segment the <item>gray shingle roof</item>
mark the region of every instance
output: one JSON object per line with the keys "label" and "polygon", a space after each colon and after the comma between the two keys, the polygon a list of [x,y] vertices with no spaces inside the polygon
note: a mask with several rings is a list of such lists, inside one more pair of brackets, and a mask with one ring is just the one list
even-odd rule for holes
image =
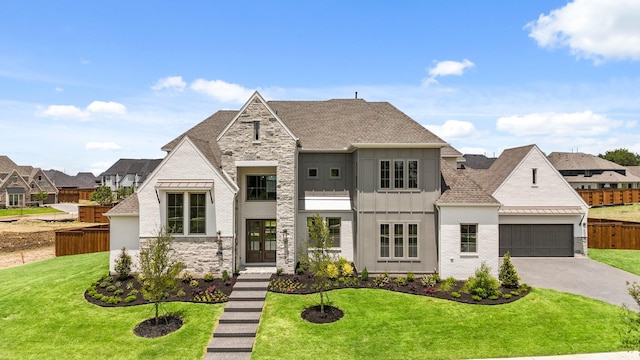
{"label": "gray shingle roof", "polygon": [[146,178],[160,163],[163,159],[120,159],[107,170],[100,174],[100,176],[111,175],[116,175],[136,174],[140,176],[139,181],[141,184]]}
{"label": "gray shingle roof", "polygon": [[70,188],[78,188],[87,189],[96,187],[96,176],[91,173],[87,172],[81,172],[74,176],[69,175],[64,173],[60,171],[51,169],[52,170],[45,170],[44,172],[48,178],[52,181],[55,186],[59,188],[65,187]]}
{"label": "gray shingle roof", "polygon": [[626,168],[615,163],[590,154],[583,153],[553,152],[547,156],[549,160],[556,169],[560,171],[565,170],[622,170]]}
{"label": "gray shingle roof", "polygon": [[494,197],[489,194],[478,184],[469,177],[466,170],[462,170],[452,169],[443,159],[441,162],[441,169],[442,175],[446,188],[442,188],[445,190],[437,201],[439,205],[447,204],[493,204],[498,205],[500,204]]}
{"label": "gray shingle roof", "polygon": [[479,171],[475,173],[480,177],[476,180],[488,193],[493,194],[515,168],[536,145],[528,145],[504,150],[500,156],[494,161],[490,168],[484,171]]}
{"label": "gray shingle roof", "polygon": [[138,198],[136,192],[126,198],[104,214],[108,216],[115,215],[122,215],[139,214],[139,203]]}
{"label": "gray shingle roof", "polygon": [[476,154],[465,154],[464,156],[465,160],[464,164],[465,168],[480,169],[486,169],[490,168],[493,163],[495,162],[496,158],[489,158],[484,155]]}
{"label": "gray shingle roof", "polygon": [[571,183],[635,183],[640,182],[640,178],[634,175],[627,173],[627,175],[623,175],[618,173],[614,171],[605,171],[601,174],[594,174],[590,176],[581,175],[571,176],[563,176],[567,181]]}

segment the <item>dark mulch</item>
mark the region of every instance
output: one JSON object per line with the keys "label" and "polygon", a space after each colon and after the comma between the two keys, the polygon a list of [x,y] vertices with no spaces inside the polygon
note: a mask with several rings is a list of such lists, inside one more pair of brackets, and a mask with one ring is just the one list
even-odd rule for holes
{"label": "dark mulch", "polygon": [[[415,280],[404,285],[398,285],[392,276],[389,282],[382,286],[378,286],[374,281],[375,275],[370,275],[368,280],[363,280],[357,277],[340,278],[331,282],[329,290],[349,288],[360,288],[383,289],[398,292],[438,298],[464,303],[486,305],[497,305],[509,303],[520,299],[527,295],[531,290],[530,286],[525,289],[517,289],[502,287],[501,294],[510,294],[511,296],[507,298],[500,296],[496,299],[483,299],[479,301],[473,299],[471,294],[460,291],[466,281],[457,281],[455,285],[448,291],[441,291],[439,288],[442,282],[433,287],[422,286],[420,276],[416,276]],[[309,294],[316,293],[313,286],[313,277],[310,273],[306,273],[299,275],[286,274],[276,275],[272,275],[269,287],[269,291],[289,294]],[[461,297],[455,297],[451,295],[456,291]]]}
{"label": "dark mulch", "polygon": [[[142,286],[136,277],[130,277],[125,280],[120,280],[115,276],[109,276],[96,281],[84,294],[85,299],[89,302],[104,307],[114,307],[147,304],[150,303],[142,297]],[[205,281],[201,278],[193,278],[198,282],[198,286],[194,286],[188,281],[180,281],[178,285],[178,289],[169,296],[166,301],[171,302],[176,301],[185,302],[218,303],[226,302],[236,281],[236,276],[232,276],[230,280],[224,281],[219,277],[211,281]],[[181,289],[185,293],[181,296],[177,295]],[[118,294],[118,289],[121,289],[122,294]]]}
{"label": "dark mulch", "polygon": [[138,336],[146,338],[154,338],[163,336],[173,332],[181,328],[183,324],[182,318],[172,315],[168,315],[164,316],[160,316],[157,320],[157,324],[155,318],[148,319],[138,324],[134,329],[134,333]]}
{"label": "dark mulch", "polygon": [[321,305],[316,305],[306,309],[301,313],[301,317],[305,320],[310,322],[319,324],[330,323],[334,322],[340,319],[344,316],[344,312],[340,309],[329,305],[324,305],[324,312],[321,311]]}

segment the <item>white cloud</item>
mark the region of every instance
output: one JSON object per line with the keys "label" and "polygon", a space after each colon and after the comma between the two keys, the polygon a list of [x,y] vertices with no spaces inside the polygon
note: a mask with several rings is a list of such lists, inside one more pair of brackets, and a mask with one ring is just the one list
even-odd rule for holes
{"label": "white cloud", "polygon": [[242,103],[246,101],[250,97],[254,90],[247,89],[239,85],[231,83],[228,83],[222,80],[210,80],[198,79],[191,84],[191,90],[205,94],[221,102]]}
{"label": "white cloud", "polygon": [[79,119],[83,120],[88,118],[89,114],[75,106],[69,105],[50,105],[45,109],[38,112],[39,116],[58,118],[64,118]]}
{"label": "white cloud", "polygon": [[172,76],[160,79],[150,88],[157,91],[165,90],[176,92],[183,92],[187,84],[182,78],[181,76]]}
{"label": "white cloud", "polygon": [[89,60],[81,58],[80,60],[80,64],[85,65],[89,64],[92,62]]}
{"label": "white cloud", "polygon": [[121,146],[114,142],[87,142],[85,146],[86,151],[87,150],[95,150],[106,151],[117,150],[121,149]]}
{"label": "white cloud", "polygon": [[449,142],[452,139],[467,138],[472,137],[478,133],[478,132],[473,123],[465,121],[455,120],[448,120],[442,125],[425,125],[425,127],[440,137]]}
{"label": "white cloud", "polygon": [[120,103],[114,102],[93,101],[86,109],[89,112],[93,113],[114,114],[126,114],[126,107]]}
{"label": "white cloud", "polygon": [[422,81],[424,85],[435,83],[437,83],[436,77],[443,76],[448,76],[452,75],[461,76],[464,72],[467,69],[475,66],[475,64],[467,59],[465,59],[461,62],[448,60],[444,61],[437,62],[435,66],[429,69],[428,72],[430,76]]}
{"label": "white cloud", "polygon": [[640,2],[633,0],[604,1],[598,0],[576,0],[561,8],[553,10],[547,15],[541,14],[538,19],[527,24],[524,28],[530,30],[529,36],[537,41],[538,45],[545,48],[568,47],[575,56],[591,59],[598,63],[607,59],[630,60],[640,60],[640,6]]}
{"label": "white cloud", "polygon": [[56,87],[55,90],[55,92],[59,93],[64,91],[64,89],[59,87]]}
{"label": "white cloud", "polygon": [[497,129],[511,134],[517,136],[524,136],[541,135],[575,137],[578,136],[596,136],[604,134],[614,128],[622,126],[624,122],[611,119],[604,115],[595,114],[591,111],[583,111],[585,112],[567,113],[534,113],[521,116],[514,116],[502,117],[497,120]]}
{"label": "white cloud", "polygon": [[93,101],[92,103],[87,106],[85,110],[84,110],[72,105],[51,105],[44,109],[38,108],[36,113],[38,116],[45,117],[85,120],[89,120],[93,114],[110,114],[121,115],[126,113],[126,107],[120,103],[114,102]]}
{"label": "white cloud", "polygon": [[97,163],[92,163],[90,167],[91,167],[90,171],[94,174],[100,174],[110,167],[112,164],[113,163],[101,162],[95,162]]}

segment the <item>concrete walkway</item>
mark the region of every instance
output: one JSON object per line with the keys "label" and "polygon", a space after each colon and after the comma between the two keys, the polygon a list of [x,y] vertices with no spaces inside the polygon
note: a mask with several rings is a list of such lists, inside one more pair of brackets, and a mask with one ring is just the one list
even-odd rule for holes
{"label": "concrete walkway", "polygon": [[638,311],[640,309],[628,292],[626,282],[636,282],[640,284],[640,276],[635,275],[590,259],[584,256],[577,256],[572,258],[511,258],[520,276],[522,282],[534,287],[551,289],[580,295],[596,299],[619,306],[627,305],[630,309]]}
{"label": "concrete walkway", "polygon": [[224,310],[214,331],[212,339],[208,345],[205,360],[221,359],[238,360],[250,359],[269,283],[270,273],[245,273],[239,275]]}

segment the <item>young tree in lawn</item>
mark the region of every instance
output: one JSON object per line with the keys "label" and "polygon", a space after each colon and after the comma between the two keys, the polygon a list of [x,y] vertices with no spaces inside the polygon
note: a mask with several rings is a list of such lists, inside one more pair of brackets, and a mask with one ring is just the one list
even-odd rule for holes
{"label": "young tree in lawn", "polygon": [[38,202],[41,207],[43,203],[48,197],[48,193],[45,191],[40,191],[32,195],[33,200],[38,201]]}
{"label": "young tree in lawn", "polygon": [[329,265],[335,262],[335,256],[329,251],[333,246],[334,239],[329,236],[329,229],[328,225],[319,214],[316,214],[308,224],[309,236],[309,240],[307,246],[308,266],[313,275],[313,287],[319,292],[320,298],[320,305],[321,313],[324,313],[325,300],[330,301],[326,292],[330,284],[330,276],[327,270]]}
{"label": "young tree in lawn", "polygon": [[166,228],[162,228],[159,232],[157,237],[149,240],[145,246],[141,248],[139,256],[140,274],[142,277],[142,291],[144,298],[151,302],[155,305],[155,321],[157,326],[159,315],[159,308],[161,303],[165,302],[171,292],[176,290],[179,281],[178,276],[180,272],[185,268],[184,264],[177,259],[177,255],[175,251],[172,247],[174,238],[171,233],[166,230]]}
{"label": "young tree in lawn", "polygon": [[101,205],[109,205],[113,203],[113,194],[110,187],[106,186],[107,185],[102,185],[90,194],[90,201],[94,201]]}

